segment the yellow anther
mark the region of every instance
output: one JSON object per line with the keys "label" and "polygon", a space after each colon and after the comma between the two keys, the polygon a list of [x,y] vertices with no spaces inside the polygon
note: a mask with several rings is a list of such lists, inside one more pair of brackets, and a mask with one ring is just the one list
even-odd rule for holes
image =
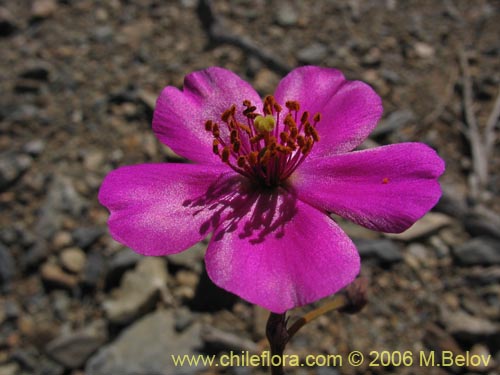
{"label": "yellow anther", "polygon": [[273,116],[271,115],[267,115],[264,117],[259,115],[255,118],[254,123],[255,128],[259,133],[268,132],[269,132],[275,128],[276,122]]}

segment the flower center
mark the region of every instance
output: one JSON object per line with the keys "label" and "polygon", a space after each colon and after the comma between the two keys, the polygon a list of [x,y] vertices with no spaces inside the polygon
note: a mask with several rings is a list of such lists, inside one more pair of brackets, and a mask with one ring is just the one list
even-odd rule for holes
{"label": "flower center", "polygon": [[277,186],[284,182],[305,159],[312,149],[314,143],[320,141],[316,127],[321,118],[320,113],[316,113],[311,120],[309,112],[305,111],[299,117],[300,104],[296,101],[286,101],[287,114],[275,100],[273,96],[267,96],[264,100],[262,114],[256,112],[257,108],[247,99],[242,103],[245,108],[242,112],[243,118],[246,118],[246,124],[239,122],[236,118],[236,108],[234,104],[221,115],[222,126],[218,123],[211,120],[205,121],[205,129],[213,135],[213,152],[220,157],[223,162],[229,165],[232,169],[254,181],[269,187]]}

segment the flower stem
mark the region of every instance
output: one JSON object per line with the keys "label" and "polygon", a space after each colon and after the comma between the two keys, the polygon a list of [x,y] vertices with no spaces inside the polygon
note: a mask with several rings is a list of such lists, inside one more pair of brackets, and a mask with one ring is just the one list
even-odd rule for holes
{"label": "flower stem", "polygon": [[[267,322],[266,329],[266,335],[270,345],[271,353],[271,375],[283,375],[285,374],[283,366],[283,356],[284,350],[289,339],[289,336],[286,327],[287,320],[286,319],[286,312],[282,314],[277,314],[271,312]],[[278,356],[282,358],[281,359],[278,365],[273,365],[272,357]]]}
{"label": "flower stem", "polygon": [[[355,280],[340,293],[335,296],[326,304],[300,317],[288,330],[286,326],[287,324],[286,312],[282,314],[270,313],[266,327],[266,335],[270,345],[271,353],[271,375],[284,375],[283,358],[284,350],[289,340],[306,324],[322,315],[335,310],[345,313],[352,314],[361,310],[367,302],[367,295],[368,279],[361,277]],[[277,356],[281,357],[278,365],[273,365],[273,356]]]}
{"label": "flower stem", "polygon": [[346,306],[347,302],[347,298],[342,294],[334,297],[331,301],[320,307],[304,315],[296,321],[294,323],[287,331],[289,340],[293,337],[298,330],[308,323],[322,315],[328,312],[340,309]]}

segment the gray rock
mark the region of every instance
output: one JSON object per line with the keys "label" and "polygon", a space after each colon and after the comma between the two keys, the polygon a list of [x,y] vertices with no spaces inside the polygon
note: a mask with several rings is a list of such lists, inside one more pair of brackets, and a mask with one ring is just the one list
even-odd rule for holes
{"label": "gray rock", "polygon": [[11,245],[17,242],[19,238],[19,234],[16,228],[10,227],[11,226],[7,227],[0,228],[0,242],[1,242],[7,245]]}
{"label": "gray rock", "polygon": [[36,368],[37,374],[50,375],[61,375],[65,374],[65,367],[47,357],[44,357],[39,360]]}
{"label": "gray rock", "polygon": [[376,47],[371,47],[366,54],[364,54],[361,60],[361,64],[366,67],[374,67],[380,65],[381,61],[381,53],[380,49]]}
{"label": "gray rock", "polygon": [[336,369],[332,367],[318,367],[316,374],[319,375],[340,375],[340,372]]}
{"label": "gray rock", "polygon": [[180,286],[184,286],[190,288],[194,290],[198,283],[200,278],[199,275],[191,271],[185,270],[180,270],[175,274],[175,278],[177,282]]}
{"label": "gray rock", "polygon": [[247,351],[251,353],[257,353],[259,349],[257,344],[251,340],[236,334],[219,329],[210,325],[203,325],[201,332],[201,337],[204,342],[206,347],[216,351],[224,350],[227,351],[231,350],[236,352]]}
{"label": "gray rock", "polygon": [[41,267],[40,272],[41,277],[45,284],[49,287],[57,288],[61,288],[70,290],[76,287],[78,283],[78,279],[75,275],[71,275],[64,272],[58,265],[49,262],[45,262]]}
{"label": "gray rock", "polygon": [[429,323],[424,329],[423,343],[431,350],[439,352],[446,351],[451,351],[457,354],[461,354],[462,351],[459,345],[450,333],[433,323]]}
{"label": "gray rock", "polygon": [[175,312],[175,329],[178,333],[183,331],[192,324],[194,320],[194,316],[188,308],[181,308]]}
{"label": "gray rock", "polygon": [[45,64],[39,64],[39,65],[31,67],[25,70],[19,75],[21,78],[42,81],[47,81],[49,78],[50,71],[48,66]]}
{"label": "gray rock", "polygon": [[39,92],[41,88],[41,83],[33,80],[25,79],[18,79],[15,86],[14,87],[14,92],[17,93],[21,94],[26,93],[31,93],[35,94]]}
{"label": "gray rock", "polygon": [[0,366],[0,374],[5,375],[16,375],[20,373],[20,367],[17,363],[13,362],[8,362],[10,363],[2,364]]}
{"label": "gray rock", "polygon": [[471,269],[469,274],[467,274],[466,279],[470,282],[476,285],[485,285],[500,284],[500,266],[492,266],[494,267],[489,267],[485,269],[484,267],[475,267]]}
{"label": "gray rock", "polygon": [[426,43],[420,42],[416,42],[413,47],[414,47],[416,55],[420,58],[425,59],[429,59],[433,58],[435,54],[435,50],[434,47]]}
{"label": "gray rock", "polygon": [[467,214],[464,219],[464,224],[467,231],[469,233],[473,236],[490,236],[495,238],[500,239],[500,216],[494,212],[485,208],[476,208],[475,210]]}
{"label": "gray rock", "polygon": [[25,172],[26,172],[32,163],[32,159],[29,155],[22,153],[12,151],[0,154],[0,191],[7,189],[10,186]]}
{"label": "gray rock", "polygon": [[315,64],[319,63],[327,57],[328,52],[328,48],[323,44],[316,42],[299,51],[297,55],[298,60],[303,63],[310,64]]}
{"label": "gray rock", "polygon": [[231,309],[234,304],[238,299],[237,296],[220,288],[213,283],[208,276],[205,268],[200,276],[200,280],[196,288],[194,297],[190,302],[190,308],[195,311],[215,311],[223,309]]}
{"label": "gray rock", "polygon": [[44,202],[39,212],[39,217],[35,227],[36,234],[42,238],[49,239],[61,228],[64,213],[76,217],[80,217],[87,205],[85,200],[76,190],[69,178],[61,176],[55,176],[48,188],[48,192]]}
{"label": "gray rock", "polygon": [[72,247],[62,250],[59,256],[62,266],[67,270],[73,273],[80,273],[85,268],[86,262],[86,255],[83,250],[78,247]]}
{"label": "gray rock", "polygon": [[71,299],[68,294],[68,293],[62,290],[56,290],[51,292],[50,297],[50,303],[55,316],[59,319],[63,321],[67,319],[68,314],[71,304]]}
{"label": "gray rock", "polygon": [[4,305],[4,309],[5,319],[8,320],[14,320],[18,318],[19,317],[21,313],[21,309],[18,303],[14,300],[7,300]]}
{"label": "gray rock", "polygon": [[35,139],[23,145],[23,151],[32,156],[37,156],[41,154],[45,148],[45,141],[41,139]]}
{"label": "gray rock", "polygon": [[95,226],[90,227],[80,227],[75,229],[72,233],[73,240],[75,245],[83,249],[87,248],[97,241],[105,232],[104,227]]}
{"label": "gray rock", "polygon": [[386,119],[382,120],[378,126],[374,130],[369,136],[373,138],[390,133],[404,126],[415,119],[415,114],[410,110],[397,110],[399,111],[392,112]]}
{"label": "gray rock", "polygon": [[112,27],[110,26],[98,26],[93,30],[92,35],[93,39],[94,39],[99,42],[109,42],[113,40],[113,38],[114,32]]}
{"label": "gray rock", "polygon": [[454,186],[446,185],[442,186],[443,193],[441,198],[433,210],[444,213],[452,217],[461,218],[465,216],[468,210],[465,194]]}
{"label": "gray rock", "polygon": [[4,285],[9,283],[15,275],[16,270],[14,260],[11,254],[10,249],[1,243],[0,244],[0,285]]}
{"label": "gray rock", "polygon": [[252,371],[251,367],[230,367],[232,368],[228,368],[228,375],[252,375]]}
{"label": "gray rock", "polygon": [[0,37],[5,37],[9,36],[15,32],[17,30],[18,26],[15,19],[10,12],[6,8],[2,7],[0,7]]}
{"label": "gray rock", "polygon": [[187,355],[192,354],[201,346],[200,335],[200,324],[194,324],[181,334],[177,334],[174,329],[174,315],[172,311],[159,310],[146,316],[125,330],[115,341],[99,350],[96,354],[89,359],[85,368],[85,375],[100,375],[109,374],[132,375],[142,374],[155,375],[178,374],[190,374],[199,372],[202,367],[174,367],[171,355]]}
{"label": "gray rock", "polygon": [[293,3],[288,1],[284,1],[278,5],[276,15],[275,14],[276,23],[281,26],[292,26],[297,23],[299,18],[299,14]]}
{"label": "gray rock", "polygon": [[36,119],[40,118],[40,109],[34,105],[28,104],[22,104],[12,109],[12,111],[8,113],[8,117],[7,118],[11,121],[17,122],[25,124]]}
{"label": "gray rock", "polygon": [[437,256],[441,259],[449,257],[450,253],[450,249],[449,246],[445,243],[441,237],[437,235],[434,235],[429,238],[429,242],[432,247],[435,251]]}
{"label": "gray rock", "polygon": [[190,248],[182,252],[168,256],[169,263],[178,266],[185,268],[191,269],[199,273],[201,273],[203,269],[203,260],[207,246],[207,244],[203,242],[199,242]]}
{"label": "gray rock", "polygon": [[5,310],[5,303],[4,301],[0,301],[0,325],[6,320],[7,316]]}
{"label": "gray rock", "polygon": [[[478,343],[473,345],[470,349],[470,354],[471,358],[475,356],[483,358],[487,358],[491,357],[491,352],[487,345],[480,343]],[[490,361],[487,363],[482,362],[476,366],[470,365],[469,368],[471,370],[483,373],[490,369],[496,368],[498,369],[496,361]]]}
{"label": "gray rock", "polygon": [[71,234],[67,231],[62,231],[56,232],[52,239],[52,248],[56,250],[59,250],[63,248],[69,247],[72,245],[73,241]]}
{"label": "gray rock", "polygon": [[356,240],[354,241],[361,257],[364,259],[369,259],[373,260],[377,263],[383,265],[388,265],[399,262],[403,259],[401,252],[398,246],[392,241],[388,239],[381,239],[377,240]]}
{"label": "gray rock", "polygon": [[465,266],[482,265],[488,266],[491,265],[500,264],[500,240],[489,237],[478,237],[472,239],[461,245],[453,248],[452,252],[455,259],[458,263]]}
{"label": "gray rock", "polygon": [[85,168],[89,171],[93,171],[95,172],[101,170],[106,158],[105,153],[99,150],[95,149],[86,150],[82,153],[83,159],[83,164]]}
{"label": "gray rock", "polygon": [[28,348],[26,349],[20,349],[16,350],[11,354],[10,359],[17,362],[25,371],[29,371],[30,373],[34,373],[37,366],[37,360],[36,356],[37,352],[34,348]]}
{"label": "gray rock", "polygon": [[105,321],[96,321],[93,324],[78,331],[60,336],[49,342],[46,348],[46,353],[57,362],[68,368],[74,369],[83,366],[88,358],[107,341],[107,331]]}
{"label": "gray rock", "polygon": [[36,268],[48,257],[49,253],[49,249],[48,245],[46,241],[41,239],[28,249],[28,250],[23,256],[20,261],[21,268],[25,271],[28,271]]}
{"label": "gray rock", "polygon": [[500,326],[486,319],[467,314],[463,311],[458,311],[452,312],[442,308],[441,315],[441,319],[447,330],[450,333],[459,340],[470,342],[477,342],[487,340],[499,334],[500,334]]}
{"label": "gray rock", "polygon": [[189,9],[194,8],[195,8],[197,4],[197,0],[181,0],[180,2],[182,7]]}
{"label": "gray rock", "polygon": [[130,322],[152,310],[161,294],[167,292],[167,280],[166,261],[162,258],[146,257],[141,260],[135,269],[126,273],[119,288],[113,291],[113,297],[103,302],[103,306],[110,321],[115,324],[125,324]]}
{"label": "gray rock", "polygon": [[32,4],[32,17],[36,19],[41,19],[46,18],[51,16],[56,12],[57,8],[57,2],[54,0],[35,0]]}
{"label": "gray rock", "polygon": [[133,268],[140,260],[145,257],[129,249],[124,249],[114,254],[110,261],[106,276],[106,287],[109,288],[118,285],[121,278],[125,272]]}
{"label": "gray rock", "polygon": [[98,284],[105,272],[105,260],[103,256],[101,251],[92,251],[88,254],[85,268],[83,272],[82,279],[82,283],[85,288],[93,289],[97,287]]}
{"label": "gray rock", "polygon": [[0,36],[4,37],[10,35],[16,31],[17,27],[15,18],[14,17],[10,11],[6,8],[2,7],[0,7]]}
{"label": "gray rock", "polygon": [[395,84],[395,85],[401,83],[401,76],[396,72],[392,70],[388,69],[381,69],[381,74],[382,78],[388,82],[388,83]]}
{"label": "gray rock", "polygon": [[394,239],[405,241],[412,241],[424,237],[426,237],[434,233],[440,229],[451,224],[453,221],[450,217],[444,214],[430,212],[423,217],[410,227],[410,228],[403,232],[398,234],[386,234],[387,237]]}

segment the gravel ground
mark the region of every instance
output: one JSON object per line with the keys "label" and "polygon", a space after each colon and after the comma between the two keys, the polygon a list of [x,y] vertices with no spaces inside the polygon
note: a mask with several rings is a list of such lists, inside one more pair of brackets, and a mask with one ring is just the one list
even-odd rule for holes
{"label": "gravel ground", "polygon": [[[347,354],[356,349],[370,359],[370,351],[410,351],[417,360],[419,352],[444,351],[492,356],[489,366],[420,367],[388,366],[350,366],[289,368],[289,374],[500,374],[500,153],[483,154],[486,142],[498,135],[492,114],[499,105],[500,79],[499,58],[500,4],[496,1],[405,1],[251,0],[200,2],[193,0],[166,1],[26,0],[0,2],[0,207],[0,374],[90,375],[223,374],[266,374],[267,368],[173,367],[169,353],[222,353],[245,350],[261,352],[266,312],[214,287],[203,270],[204,241],[191,250],[165,259],[141,257],[112,240],[106,229],[107,211],[97,203],[96,194],[106,172],[125,164],[179,160],[178,156],[156,140],[150,128],[155,99],[165,85],[181,86],[186,73],[214,65],[231,69],[253,84],[262,95],[271,94],[284,73],[302,64],[337,67],[349,78],[368,81],[383,98],[384,117],[365,147],[404,141],[427,142],[446,160],[447,169],[441,180],[445,194],[436,208],[408,231],[398,236],[378,234],[345,222],[340,223],[357,244],[363,259],[362,274],[369,282],[367,306],[357,315],[330,313],[304,327],[288,346],[288,354]],[[481,160],[489,165],[488,179],[481,179]],[[312,308],[306,306],[291,312],[292,320]]]}

